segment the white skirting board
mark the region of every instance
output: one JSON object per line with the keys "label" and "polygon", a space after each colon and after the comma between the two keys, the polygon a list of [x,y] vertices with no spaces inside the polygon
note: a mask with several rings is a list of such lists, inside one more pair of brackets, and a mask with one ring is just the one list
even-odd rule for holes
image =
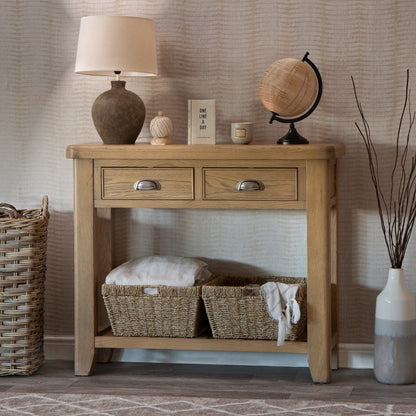
{"label": "white skirting board", "polygon": [[[113,361],[137,362],[171,363],[206,364],[226,365],[231,362],[236,365],[303,367],[308,366],[306,354],[285,354],[242,352],[191,351],[155,350],[121,349],[115,349],[113,356]],[[340,344],[339,349],[339,368],[373,368],[373,344]],[[73,360],[74,352],[74,338],[70,336],[46,336],[44,340],[45,359]]]}

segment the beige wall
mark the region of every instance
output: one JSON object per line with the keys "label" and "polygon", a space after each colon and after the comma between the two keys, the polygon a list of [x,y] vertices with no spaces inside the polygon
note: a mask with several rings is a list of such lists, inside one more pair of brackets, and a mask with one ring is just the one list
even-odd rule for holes
{"label": "beige wall", "polygon": [[[182,1],[118,0],[83,1],[79,0],[0,0],[0,199],[21,207],[39,206],[43,194],[49,194],[51,215],[49,239],[46,309],[46,333],[50,335],[72,335],[73,316],[72,307],[72,165],[64,156],[67,144],[99,140],[90,118],[90,108],[96,96],[109,87],[109,79],[75,75],[74,64],[80,16],[100,14],[145,16],[155,19],[158,46],[159,76],[153,79],[129,79],[128,88],[139,94],[146,104],[148,113],[142,137],[149,136],[149,121],[160,109],[174,121],[174,141],[187,142],[187,98],[215,98],[217,102],[217,142],[228,142],[231,121],[253,121],[255,140],[273,141],[284,133],[288,126],[268,123],[269,115],[259,100],[258,87],[263,72],[273,61],[285,57],[301,58],[307,50],[321,72],[325,86],[322,101],[313,115],[297,125],[300,132],[312,141],[331,139],[345,143],[347,152],[339,165],[340,220],[340,333],[342,342],[372,343],[375,296],[384,284],[389,264],[381,234],[364,149],[354,125],[358,117],[349,76],[354,75],[376,141],[385,156],[391,155],[399,113],[404,96],[405,70],[411,68],[411,85],[415,86],[416,1],[410,0],[327,1],[323,0],[231,0]],[[236,271],[246,274],[305,274],[305,218],[301,212],[195,211],[149,210],[133,213],[122,210],[117,215],[117,262],[132,256],[152,253],[192,255],[207,258],[214,271]],[[416,247],[411,241],[405,265],[409,287],[416,294]]]}

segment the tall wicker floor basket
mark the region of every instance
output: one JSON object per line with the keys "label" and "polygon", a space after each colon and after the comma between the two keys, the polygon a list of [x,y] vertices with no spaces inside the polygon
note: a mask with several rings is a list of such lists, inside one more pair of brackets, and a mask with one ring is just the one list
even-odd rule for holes
{"label": "tall wicker floor basket", "polygon": [[44,285],[46,266],[46,256],[48,215],[48,198],[44,195],[41,209],[19,210],[8,204],[0,204],[0,375],[29,375],[35,372],[43,362],[43,331]]}

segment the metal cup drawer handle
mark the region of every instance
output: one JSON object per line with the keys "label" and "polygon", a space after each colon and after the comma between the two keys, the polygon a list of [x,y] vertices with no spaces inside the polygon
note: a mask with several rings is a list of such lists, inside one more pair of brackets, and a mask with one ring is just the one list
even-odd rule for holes
{"label": "metal cup drawer handle", "polygon": [[253,191],[264,190],[265,188],[264,183],[258,180],[241,180],[236,186],[236,190],[239,191]]}
{"label": "metal cup drawer handle", "polygon": [[162,188],[161,187],[160,183],[156,180],[139,180],[134,183],[134,190],[144,191],[151,190],[159,190]]}

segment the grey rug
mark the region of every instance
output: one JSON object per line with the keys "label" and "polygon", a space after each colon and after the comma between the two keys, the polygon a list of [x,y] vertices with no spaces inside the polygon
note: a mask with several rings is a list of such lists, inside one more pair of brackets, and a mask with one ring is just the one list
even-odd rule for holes
{"label": "grey rug", "polygon": [[307,400],[254,400],[175,397],[138,396],[126,395],[69,394],[7,393],[0,393],[0,416],[13,415],[32,415],[75,416],[82,415],[125,416],[129,415],[140,416],[178,415],[185,416],[245,416],[300,415],[304,416],[326,415],[330,416],[343,415],[364,415],[368,416],[385,415],[416,415],[416,407],[411,405],[367,403],[331,402]]}

